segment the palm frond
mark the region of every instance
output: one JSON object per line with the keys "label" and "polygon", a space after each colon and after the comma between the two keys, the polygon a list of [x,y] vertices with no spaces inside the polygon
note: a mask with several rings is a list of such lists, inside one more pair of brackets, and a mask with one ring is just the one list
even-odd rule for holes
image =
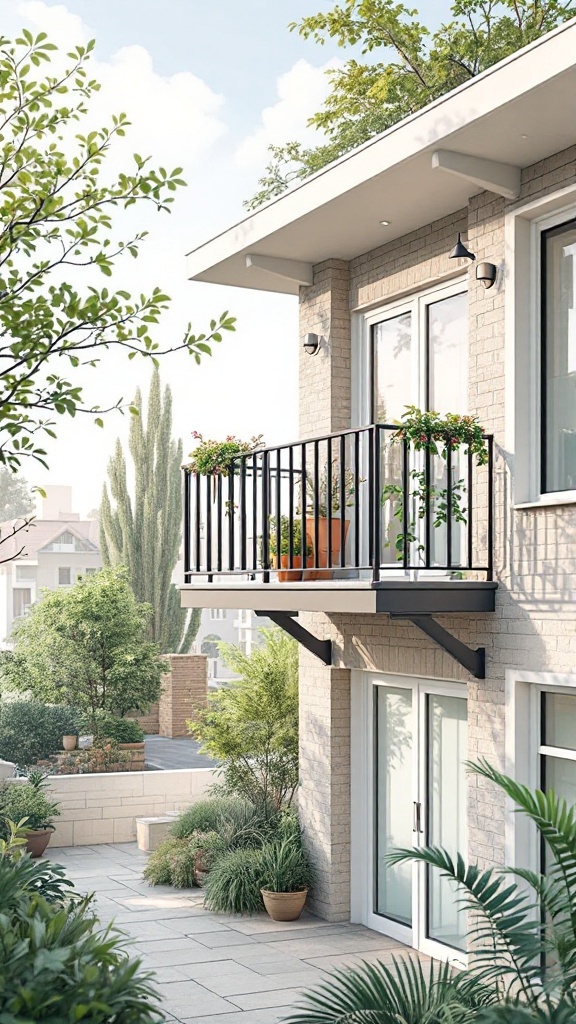
{"label": "palm frond", "polygon": [[409,958],[393,959],[390,967],[380,962],[334,972],[329,979],[307,994],[297,1009],[285,1020],[284,1024],[400,1024],[449,1024],[456,1021],[460,1024],[472,1022],[479,1007],[489,1005],[496,997],[496,992],[470,976],[456,972],[446,963],[429,962],[426,973],[420,960]]}
{"label": "palm frond", "polygon": [[510,984],[520,985],[527,1000],[532,1002],[535,996],[531,989],[531,983],[537,981],[540,971],[540,959],[544,949],[543,928],[537,906],[514,882],[510,882],[494,869],[481,870],[477,865],[466,865],[462,856],[458,854],[455,862],[446,850],[436,847],[394,851],[385,858],[391,864],[409,861],[419,861],[440,871],[442,876],[453,881],[461,892],[456,901],[466,910],[473,911],[475,923],[469,932],[473,940],[475,965],[482,980],[486,983],[508,979]]}

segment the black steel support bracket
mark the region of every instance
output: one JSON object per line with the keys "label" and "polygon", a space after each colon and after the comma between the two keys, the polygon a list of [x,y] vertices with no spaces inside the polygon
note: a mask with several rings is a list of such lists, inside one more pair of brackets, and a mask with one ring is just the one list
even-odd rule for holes
{"label": "black steel support bracket", "polygon": [[332,663],[332,640],[321,640],[313,635],[296,620],[297,612],[281,611],[256,611],[256,615],[268,618],[290,635],[299,643],[329,667]]}
{"label": "black steel support bracket", "polygon": [[472,649],[452,635],[434,619],[429,615],[407,614],[399,614],[391,613],[389,618],[400,619],[407,619],[420,629],[476,678],[481,679],[486,678],[485,665],[485,648]]}

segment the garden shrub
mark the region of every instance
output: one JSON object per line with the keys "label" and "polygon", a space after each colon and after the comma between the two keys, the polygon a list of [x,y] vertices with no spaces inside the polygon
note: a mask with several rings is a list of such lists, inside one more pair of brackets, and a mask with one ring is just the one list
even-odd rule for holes
{"label": "garden shrub", "polygon": [[170,838],[164,841],[150,856],[144,870],[144,878],[152,885],[170,884],[178,888],[190,888],[196,884],[195,870],[197,865],[197,855],[202,850],[201,871],[209,871],[219,858],[227,852],[225,840],[215,831],[204,832],[196,831],[190,836],[183,838]]}
{"label": "garden shrub", "polygon": [[82,729],[88,734],[92,734],[100,740],[112,740],[118,743],[135,743],[144,741],[144,732],[138,722],[133,719],[120,717],[105,711],[100,711],[91,716],[85,716],[82,721]]}
{"label": "garden shrub", "polygon": [[0,855],[0,1019],[8,1024],[66,1024],[81,1020],[96,1024],[151,1024],[162,1020],[158,995],[151,982],[151,974],[140,971],[140,960],[129,960],[122,937],[111,927],[103,931],[97,918],[91,913],[88,900],[72,901],[64,897],[49,903],[40,893],[53,869],[38,865],[26,858]]}
{"label": "garden shrub", "polygon": [[272,807],[263,808],[239,797],[220,795],[198,802],[183,812],[170,828],[171,835],[178,837],[185,837],[197,832],[217,832],[225,839],[227,848],[260,846],[265,841],[277,834],[280,820],[278,811]]}
{"label": "garden shrub", "polygon": [[254,806],[237,797],[220,796],[205,799],[197,802],[180,814],[170,828],[171,835],[177,838],[186,838],[196,831],[217,831],[222,821],[232,819],[246,808]]}
{"label": "garden shrub", "polygon": [[45,759],[62,750],[62,735],[78,733],[79,714],[75,709],[65,706],[55,706],[36,701],[22,701],[6,702],[0,704],[0,759],[12,761],[22,767],[35,764],[38,760]]}

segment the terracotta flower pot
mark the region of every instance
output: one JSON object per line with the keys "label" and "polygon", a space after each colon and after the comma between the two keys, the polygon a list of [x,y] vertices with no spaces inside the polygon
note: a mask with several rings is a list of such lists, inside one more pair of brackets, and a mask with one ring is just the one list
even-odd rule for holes
{"label": "terracotta flower pot", "polygon": [[[329,549],[332,568],[327,571],[305,571],[304,580],[333,579],[333,568],[338,568],[341,560],[341,518],[318,518],[318,552],[315,551],[315,520],[311,518],[306,518],[306,531],[308,544],[312,547],[313,552],[307,563],[321,567],[328,566],[328,553]],[[344,543],[346,541],[350,525],[350,520],[344,520]]]}
{"label": "terracotta flower pot", "polygon": [[63,749],[66,751],[71,751],[75,749],[77,744],[77,735],[67,734],[62,737]]}
{"label": "terracotta flower pot", "polygon": [[281,568],[278,572],[277,578],[279,582],[296,582],[302,580],[302,556],[298,555],[294,555],[292,560],[293,568],[289,569],[290,560],[289,555],[280,555],[280,562]]}
{"label": "terracotta flower pot", "polygon": [[33,858],[38,858],[42,856],[48,846],[53,829],[43,829],[43,830],[28,831],[25,849]]}
{"label": "terracotta flower pot", "polygon": [[294,892],[278,893],[262,889],[260,889],[263,899],[265,908],[272,920],[277,921],[293,921],[299,918],[304,908],[308,892],[308,888]]}

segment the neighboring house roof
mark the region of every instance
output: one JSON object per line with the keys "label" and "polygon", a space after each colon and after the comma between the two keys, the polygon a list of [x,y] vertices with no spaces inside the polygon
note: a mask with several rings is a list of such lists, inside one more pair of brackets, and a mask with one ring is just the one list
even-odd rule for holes
{"label": "neighboring house roof", "polygon": [[[189,276],[194,280],[298,295],[300,285],[311,283],[311,266],[331,258],[349,260],[466,206],[470,197],[498,182],[509,199],[518,193],[519,170],[575,144],[574,99],[576,92],[576,19],[573,19],[313,175],[225,232],[195,249],[188,257]],[[456,153],[460,170],[442,170],[442,164],[452,163]],[[449,155],[432,160],[438,150]],[[477,161],[497,162],[492,167]]]}
{"label": "neighboring house roof", "polygon": [[[23,520],[13,520],[0,524],[0,537],[3,541],[0,545],[0,559],[27,558],[36,559],[39,553],[44,551],[64,533],[70,533],[84,546],[86,551],[94,553],[98,551],[96,540],[97,524],[93,521],[54,521],[37,519],[32,522],[29,527],[13,536],[10,536],[13,526]],[[0,570],[8,564],[4,561],[4,565],[0,564]],[[23,552],[19,555],[20,548],[24,548]]]}

